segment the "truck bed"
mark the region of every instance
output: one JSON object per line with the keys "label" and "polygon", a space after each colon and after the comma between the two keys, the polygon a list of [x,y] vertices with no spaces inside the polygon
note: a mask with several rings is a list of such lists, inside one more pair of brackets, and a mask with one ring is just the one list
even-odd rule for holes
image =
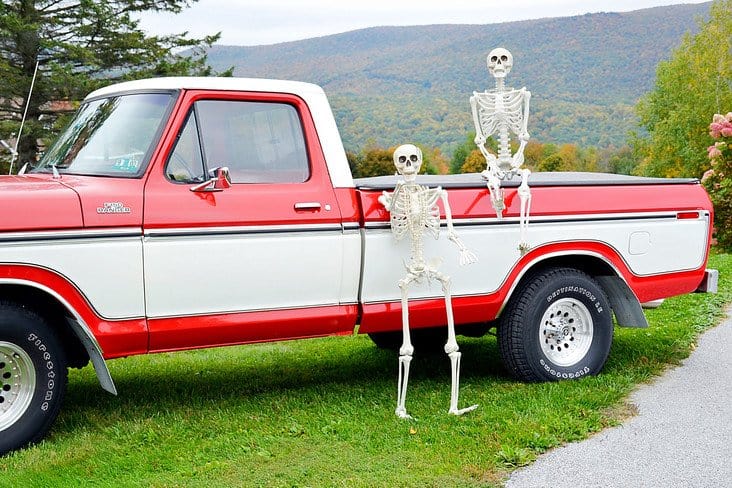
{"label": "truck bed", "polygon": [[[699,180],[692,178],[658,178],[633,176],[618,174],[581,172],[538,172],[530,174],[529,185],[533,187],[591,186],[655,185],[682,184],[697,184]],[[478,173],[466,173],[468,174],[444,175],[420,175],[416,178],[418,183],[430,187],[440,186],[447,189],[452,188],[481,188],[486,186],[486,180]],[[357,188],[365,190],[388,190],[393,188],[400,177],[396,175],[384,176],[354,179]],[[501,186],[507,188],[518,187],[520,183],[520,177],[517,176],[511,179],[504,180]]]}

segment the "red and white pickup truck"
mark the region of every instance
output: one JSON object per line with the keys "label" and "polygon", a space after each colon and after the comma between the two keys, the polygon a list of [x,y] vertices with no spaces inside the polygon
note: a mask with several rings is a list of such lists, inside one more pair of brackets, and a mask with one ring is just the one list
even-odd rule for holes
{"label": "red and white pickup truck", "polygon": [[[66,387],[68,367],[81,367],[92,361],[103,389],[116,394],[105,360],[137,354],[330,335],[366,333],[381,347],[398,346],[401,340],[400,280],[410,244],[393,240],[387,212],[377,200],[382,191],[394,189],[395,176],[353,180],[328,100],[320,87],[300,82],[249,79],[171,78],[126,82],[95,91],[86,98],[74,119],[36,167],[21,175],[0,177],[0,435],[0,454],[43,438],[59,411]],[[606,359],[613,336],[612,312],[619,326],[646,327],[640,303],[715,287],[715,272],[705,269],[711,237],[712,205],[699,181],[688,179],[654,179],[604,174],[534,173],[530,178],[533,200],[528,253],[518,252],[518,198],[510,180],[506,185],[504,219],[496,219],[484,180],[478,174],[423,177],[421,183],[448,189],[455,229],[480,261],[462,268],[449,241],[426,239],[425,255],[446,257],[441,270],[452,278],[454,315],[459,332],[476,335],[496,326],[501,354],[510,373],[529,382],[598,374]],[[427,283],[410,290],[410,319],[418,354],[421,341],[445,341],[445,309],[440,286]]]}

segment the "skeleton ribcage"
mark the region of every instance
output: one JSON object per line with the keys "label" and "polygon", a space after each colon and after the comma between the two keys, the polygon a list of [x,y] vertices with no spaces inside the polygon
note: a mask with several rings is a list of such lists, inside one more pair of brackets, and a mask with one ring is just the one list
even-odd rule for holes
{"label": "skeleton ribcage", "polygon": [[487,137],[498,133],[502,125],[507,126],[510,131],[518,135],[521,131],[523,127],[523,112],[524,98],[525,94],[523,90],[512,90],[500,94],[488,92],[481,93],[475,92],[473,97],[477,100],[478,110],[479,124],[483,132],[483,135]]}
{"label": "skeleton ribcage", "polygon": [[393,196],[391,212],[391,229],[397,241],[408,235],[414,240],[420,239],[425,229],[435,238],[439,238],[440,216],[440,211],[437,205],[441,190],[428,188],[417,184],[400,184],[395,189]]}

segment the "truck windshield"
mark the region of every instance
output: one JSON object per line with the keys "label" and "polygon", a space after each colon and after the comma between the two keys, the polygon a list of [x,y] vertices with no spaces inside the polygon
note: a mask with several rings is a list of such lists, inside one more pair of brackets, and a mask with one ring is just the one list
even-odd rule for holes
{"label": "truck windshield", "polygon": [[54,166],[60,173],[92,175],[136,177],[142,174],[152,151],[163,121],[173,98],[173,93],[148,93],[113,96],[109,98],[93,100],[83,104],[70,123],[42,158],[34,171],[41,172],[50,172]]}

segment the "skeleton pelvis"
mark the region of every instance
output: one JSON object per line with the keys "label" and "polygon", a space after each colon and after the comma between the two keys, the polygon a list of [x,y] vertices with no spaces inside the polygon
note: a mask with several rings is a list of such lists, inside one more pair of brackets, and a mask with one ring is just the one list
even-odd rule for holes
{"label": "skeleton pelvis", "polygon": [[408,262],[403,262],[408,273],[416,277],[416,282],[431,281],[443,261],[440,257],[430,258],[428,261],[421,259],[412,259]]}

